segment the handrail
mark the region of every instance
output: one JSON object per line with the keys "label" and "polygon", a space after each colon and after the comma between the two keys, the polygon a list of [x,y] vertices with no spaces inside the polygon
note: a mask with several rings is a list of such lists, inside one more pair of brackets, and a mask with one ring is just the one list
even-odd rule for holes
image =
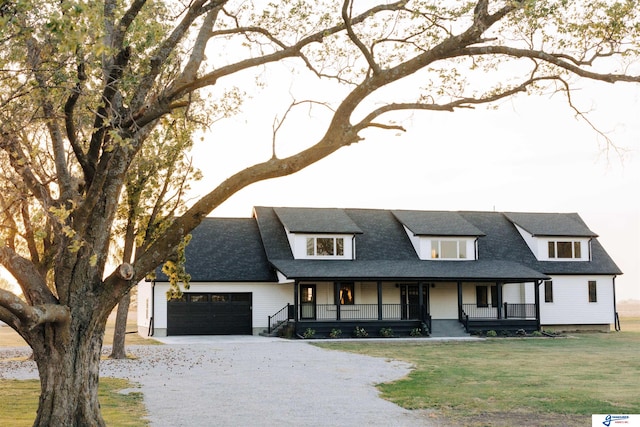
{"label": "handrail", "polygon": [[[502,319],[535,319],[535,304],[504,303],[503,307],[500,307],[501,315]],[[498,307],[488,304],[485,306],[479,306],[475,304],[463,304],[462,310],[465,312],[470,319],[498,319],[497,312]]]}
{"label": "handrail", "polygon": [[[379,308],[378,304],[360,304],[340,305],[339,307],[335,304],[315,304],[309,309],[313,314],[312,318],[316,320],[379,320]],[[382,314],[382,320],[422,320],[420,308],[419,304],[381,304]],[[338,307],[340,315],[338,319]]]}
{"label": "handrail", "polygon": [[288,302],[287,305],[282,308],[273,315],[268,317],[268,334],[272,334],[270,333],[281,325],[289,320],[289,308],[290,304]]}

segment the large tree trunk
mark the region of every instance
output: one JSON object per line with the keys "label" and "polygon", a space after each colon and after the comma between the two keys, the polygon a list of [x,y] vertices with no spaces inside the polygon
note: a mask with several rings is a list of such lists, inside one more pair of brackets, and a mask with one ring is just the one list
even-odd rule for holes
{"label": "large tree trunk", "polygon": [[93,327],[89,318],[84,322],[78,319],[72,319],[70,329],[69,340],[59,338],[68,331],[61,330],[69,327],[54,326],[50,324],[42,327],[43,340],[41,344],[34,347],[33,355],[38,367],[41,385],[41,392],[37,414],[34,426],[105,426],[100,410],[98,399],[99,365],[104,332],[104,321]]}
{"label": "large tree trunk", "polygon": [[125,359],[126,357],[125,342],[127,321],[131,298],[130,293],[127,293],[118,304],[113,341],[112,351],[109,357],[115,359]]}

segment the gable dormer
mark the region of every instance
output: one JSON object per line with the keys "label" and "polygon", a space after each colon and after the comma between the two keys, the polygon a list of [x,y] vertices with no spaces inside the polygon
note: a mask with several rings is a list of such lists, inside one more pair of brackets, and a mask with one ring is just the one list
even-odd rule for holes
{"label": "gable dormer", "polygon": [[356,255],[355,246],[355,235],[363,232],[348,215],[341,209],[286,208],[273,208],[276,214],[284,227],[294,259],[329,259],[346,260],[355,259]]}
{"label": "gable dormer", "polygon": [[457,213],[453,212],[427,211],[393,211],[394,215],[403,226],[420,260],[452,260],[461,261],[478,259],[477,239],[485,234]]}
{"label": "gable dormer", "polygon": [[589,261],[591,257],[591,240],[598,236],[585,225],[577,214],[547,213],[504,213],[505,217],[513,224],[537,259],[541,261]]}

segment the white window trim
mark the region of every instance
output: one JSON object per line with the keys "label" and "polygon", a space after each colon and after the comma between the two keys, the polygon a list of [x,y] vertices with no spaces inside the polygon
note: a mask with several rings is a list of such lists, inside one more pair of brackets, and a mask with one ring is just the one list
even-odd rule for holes
{"label": "white window trim", "polygon": [[[471,252],[469,246],[470,239],[466,238],[456,238],[434,237],[427,238],[429,249],[427,255],[429,260],[463,261],[475,260],[475,248]],[[465,257],[446,258],[441,256],[442,253],[442,242],[455,242],[457,246],[456,249],[456,253],[460,256],[460,244],[464,245]],[[437,252],[433,246],[433,241],[438,242]],[[440,256],[436,257],[434,255],[438,253]]]}
{"label": "white window trim", "polygon": [[[332,260],[348,260],[355,259],[355,235],[345,234],[333,234],[311,233],[291,233],[285,228],[294,259]],[[307,238],[330,238],[334,239],[334,251],[336,248],[336,244],[335,239],[343,238],[343,255],[307,255]]]}

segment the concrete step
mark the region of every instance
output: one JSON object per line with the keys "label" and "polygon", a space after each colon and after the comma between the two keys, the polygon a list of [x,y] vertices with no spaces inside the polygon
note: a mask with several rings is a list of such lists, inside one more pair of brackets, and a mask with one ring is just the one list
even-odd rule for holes
{"label": "concrete step", "polygon": [[433,337],[468,337],[469,335],[465,330],[462,324],[458,320],[444,319],[432,319],[431,323],[432,329],[430,336]]}

